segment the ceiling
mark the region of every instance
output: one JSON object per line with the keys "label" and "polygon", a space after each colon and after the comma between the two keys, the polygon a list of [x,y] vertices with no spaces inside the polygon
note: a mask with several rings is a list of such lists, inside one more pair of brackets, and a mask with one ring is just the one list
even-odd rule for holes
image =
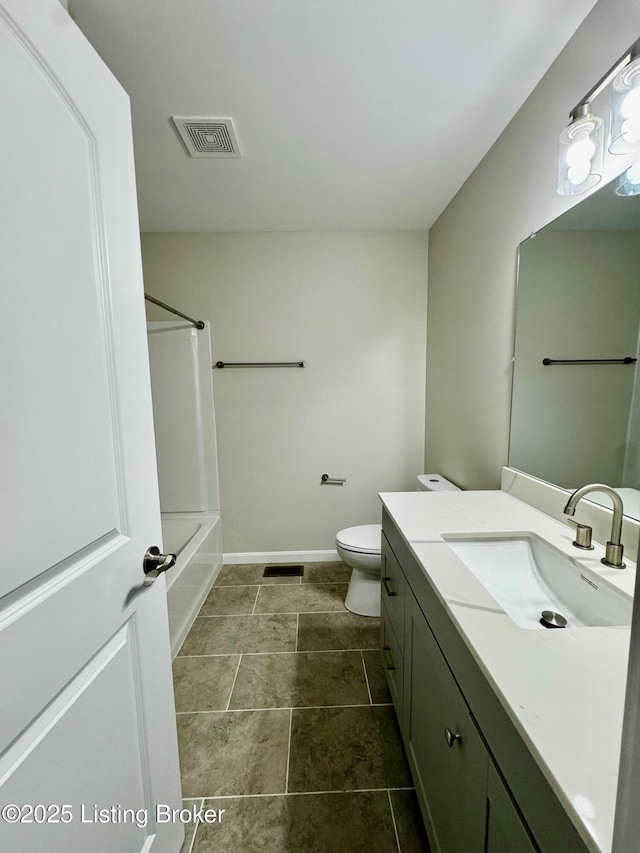
{"label": "ceiling", "polygon": [[[395,0],[68,0],[72,16],[131,96],[141,225],[144,231],[407,230],[429,228],[516,112],[596,1],[591,0]],[[233,117],[243,156],[239,159],[189,159],[170,120],[171,115]]]}

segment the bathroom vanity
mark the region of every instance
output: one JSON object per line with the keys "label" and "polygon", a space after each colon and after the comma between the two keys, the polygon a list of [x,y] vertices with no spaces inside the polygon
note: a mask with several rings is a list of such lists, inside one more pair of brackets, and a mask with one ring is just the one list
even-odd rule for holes
{"label": "bathroom vanity", "polygon": [[[635,565],[621,571],[602,566],[603,547],[584,553],[572,547],[573,531],[563,524],[502,491],[429,495],[425,493],[382,493],[383,510],[381,639],[387,677],[433,853],[534,853],[578,853],[611,851],[622,723]],[[456,552],[452,541],[486,542],[526,538],[544,543],[572,574],[564,596],[586,595],[586,616],[580,628],[570,617],[567,629],[547,629],[537,621],[518,624]],[[603,620],[599,618],[601,595],[614,597],[612,609],[605,602]]]}

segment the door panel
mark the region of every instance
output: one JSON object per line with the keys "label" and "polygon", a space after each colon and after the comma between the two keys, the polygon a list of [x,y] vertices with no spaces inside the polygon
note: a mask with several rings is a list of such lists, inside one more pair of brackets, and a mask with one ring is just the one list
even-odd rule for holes
{"label": "door panel", "polygon": [[[0,28],[0,79],[4,81],[3,114],[12,114],[11,132],[0,134],[0,162],[12,164],[0,178],[4,212],[0,234],[3,276],[2,300],[5,322],[0,340],[0,360],[11,368],[2,372],[2,399],[12,418],[3,422],[3,444],[12,450],[3,461],[3,516],[13,519],[3,538],[6,569],[0,578],[0,596],[121,526],[115,463],[119,453],[113,420],[112,381],[106,349],[106,272],[100,260],[106,256],[104,229],[99,227],[97,143],[72,107],[58,80],[47,74],[6,24]],[[38,296],[25,301],[26,291]]]}
{"label": "door panel", "polygon": [[[131,624],[119,631],[5,754],[0,761],[0,774],[5,802],[19,804],[58,804],[61,789],[73,819],[68,823],[49,824],[34,822],[9,825],[5,831],[8,849],[34,853],[47,849],[52,835],[57,849],[80,850],[93,821],[99,829],[91,846],[93,853],[135,853],[143,848],[148,834],[144,825],[149,803],[146,795],[148,768],[139,734],[142,719],[135,668],[135,650],[132,643],[134,630]],[[97,811],[123,803],[133,813],[124,813],[124,807],[108,814],[108,822],[99,824]],[[121,700],[110,713],[104,714],[104,707],[111,707],[114,694]],[[87,800],[87,790],[93,795]]]}
{"label": "door panel", "polygon": [[488,788],[487,797],[488,801],[486,853],[535,853],[539,853],[539,849],[531,837],[527,827],[498,772],[490,761],[488,780]]}
{"label": "door panel", "polygon": [[[5,131],[0,137],[0,273],[4,324],[1,339],[0,514],[4,552],[0,589],[0,803],[68,803],[75,809],[72,824],[14,825],[0,822],[0,850],[73,853],[87,850],[177,852],[183,833],[180,824],[155,824],[155,804],[179,806],[180,792],[164,576],[145,588],[142,561],[148,546],[161,544],[129,105],[127,96],[56,0],[0,0],[0,103]],[[80,821],[79,805],[148,809],[147,826],[113,821],[106,825]]]}
{"label": "door panel", "polygon": [[[434,853],[485,853],[485,833],[488,754],[462,696],[423,614],[412,595],[407,594],[409,621],[406,639],[405,667],[409,669],[405,679],[405,736],[412,771]],[[446,737],[447,730],[461,738],[449,746]]]}

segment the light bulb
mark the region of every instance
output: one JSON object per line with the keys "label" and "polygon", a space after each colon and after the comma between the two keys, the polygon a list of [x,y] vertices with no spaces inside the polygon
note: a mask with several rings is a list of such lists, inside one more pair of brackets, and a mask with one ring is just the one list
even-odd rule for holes
{"label": "light bulb", "polygon": [[577,186],[581,184],[586,180],[590,173],[590,161],[588,162],[582,162],[579,164],[574,166],[570,166],[567,173],[567,177],[569,181],[573,186]]}
{"label": "light bulb", "polygon": [[621,129],[621,135],[627,143],[635,143],[640,142],[640,119],[633,119],[627,118],[622,122]]}
{"label": "light bulb", "polygon": [[582,132],[573,144],[568,149],[566,155],[566,159],[569,166],[580,167],[584,165],[590,165],[591,160],[597,148],[587,132]]}
{"label": "light bulb", "polygon": [[626,119],[631,119],[635,122],[640,121],[640,85],[637,85],[630,90],[624,98],[620,107],[621,115]]}

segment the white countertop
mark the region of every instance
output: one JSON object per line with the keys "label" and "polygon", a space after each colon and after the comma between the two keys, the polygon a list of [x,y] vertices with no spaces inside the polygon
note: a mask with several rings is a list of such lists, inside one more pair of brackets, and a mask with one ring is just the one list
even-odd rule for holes
{"label": "white countertop", "polygon": [[572,546],[572,529],[502,491],[444,493],[382,493],[380,497],[471,652],[589,849],[601,853],[611,852],[626,680],[630,629],[623,627],[598,627],[539,630],[518,627],[445,542],[443,537],[536,534],[605,582],[632,597],[635,580],[635,564],[628,562],[625,570],[610,569],[599,563],[605,549],[596,543],[594,552],[580,552]]}

